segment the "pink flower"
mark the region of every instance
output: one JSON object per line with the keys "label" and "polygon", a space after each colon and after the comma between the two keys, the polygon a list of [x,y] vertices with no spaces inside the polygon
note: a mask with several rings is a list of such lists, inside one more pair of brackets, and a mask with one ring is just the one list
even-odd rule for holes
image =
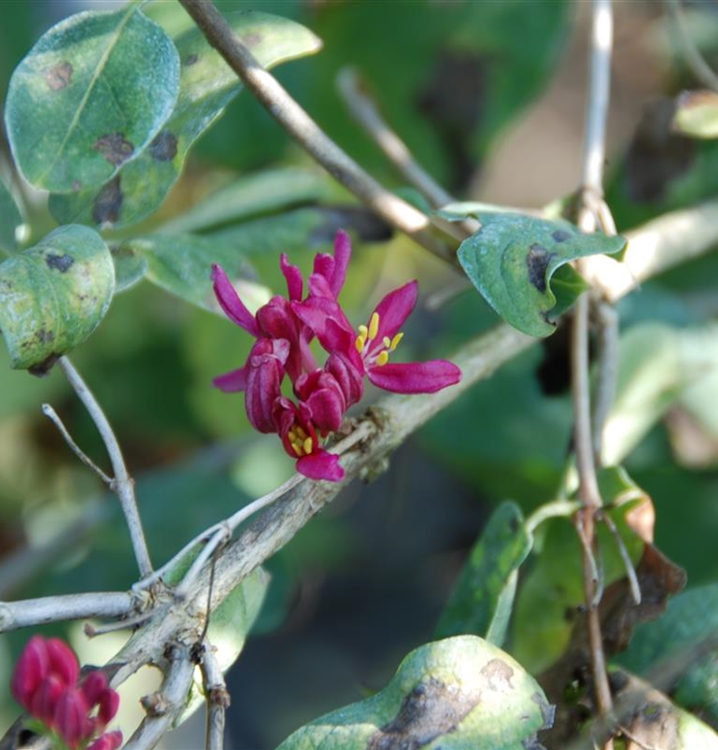
{"label": "pink flower", "polygon": [[11,681],[11,690],[14,697],[29,713],[57,735],[70,750],[84,748],[94,739],[91,750],[116,750],[122,743],[122,732],[113,732],[96,738],[116,714],[120,696],[109,686],[106,676],[98,670],[91,671],[81,680],[78,661],[72,649],[59,639],[45,639],[41,636],[34,636],[28,643],[17,663]]}
{"label": "pink flower", "polygon": [[[347,409],[362,398],[364,375],[377,386],[397,393],[431,393],[458,382],[461,376],[459,368],[444,360],[415,363],[388,363],[403,335],[399,330],[416,304],[418,284],[411,282],[385,296],[371,316],[368,324],[354,330],[337,300],[346,278],[351,251],[348,235],[340,231],[336,236],[333,255],[317,254],[308,285],[308,295],[303,300],[304,282],[301,273],[283,254],[279,263],[287,284],[287,299],[276,295],[253,316],[247,309],[223,270],[215,265],[212,270],[213,285],[219,304],[230,319],[256,339],[245,365],[212,381],[223,391],[245,393],[245,407],[250,423],[260,432],[278,434],[287,453],[296,460],[297,471],[313,479],[340,480],[345,476],[337,457],[322,447],[322,440],[339,429]],[[308,345],[315,336],[328,354],[326,364],[320,369]],[[291,381],[296,402],[281,391],[285,376]]]}

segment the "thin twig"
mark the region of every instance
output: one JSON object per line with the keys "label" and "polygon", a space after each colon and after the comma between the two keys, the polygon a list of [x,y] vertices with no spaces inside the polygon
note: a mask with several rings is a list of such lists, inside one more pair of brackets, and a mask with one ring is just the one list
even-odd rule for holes
{"label": "thin twig", "polygon": [[[576,516],[577,529],[583,548],[583,574],[587,613],[587,624],[595,698],[599,715],[608,716],[612,710],[612,700],[607,674],[597,602],[600,587],[593,552],[595,545],[595,514],[602,504],[596,477],[591,422],[588,333],[589,319],[589,297],[585,295],[578,300],[574,310],[571,349],[572,393],[575,419],[574,444],[579,481],[579,497],[584,507]],[[610,87],[610,65],[612,45],[612,10],[610,0],[593,0],[591,51],[582,172],[581,206],[578,224],[582,231],[589,233],[596,230],[598,207],[603,201],[603,175],[605,155],[605,139]]]}
{"label": "thin twig", "polygon": [[125,616],[132,612],[138,602],[137,597],[127,592],[92,592],[88,593],[52,596],[8,602],[0,602],[0,633],[16,629],[54,622],[90,618],[108,618]]}
{"label": "thin twig", "polygon": [[203,650],[200,668],[202,672],[204,688],[207,704],[206,741],[206,750],[222,750],[224,743],[224,731],[226,710],[230,704],[230,695],[226,687],[226,683],[211,643],[205,638],[203,644]]}
{"label": "thin twig", "polygon": [[330,139],[269,72],[265,70],[242,43],[210,0],[179,0],[205,36],[211,46],[216,49],[247,87],[267,110],[310,155],[351,192],[388,222],[402,231],[428,250],[450,263],[456,263],[453,249],[435,237],[430,230],[431,222],[427,216],[385,189]]}
{"label": "thin twig", "polygon": [[142,699],[142,703],[148,715],[124,746],[124,750],[151,750],[174,724],[185,708],[194,673],[195,665],[191,658],[190,647],[174,643],[167,658],[169,663],[161,690]]}
{"label": "thin twig", "polygon": [[632,560],[624,542],[612,518],[606,512],[601,512],[600,519],[606,526],[611,534],[616,544],[623,562],[627,577],[629,581],[631,592],[635,603],[640,605],[642,597],[640,585]]}
{"label": "thin twig", "polygon": [[595,316],[598,330],[597,373],[593,408],[592,413],[592,441],[594,460],[596,467],[602,465],[604,427],[614,401],[617,388],[619,337],[619,317],[614,307],[609,303],[599,299],[594,306]]}
{"label": "thin twig", "polygon": [[707,62],[695,43],[689,31],[680,0],[664,0],[671,15],[679,37],[680,47],[684,60],[698,80],[705,86],[718,92],[718,76]]}
{"label": "thin twig", "polygon": [[153,570],[137,506],[134,489],[134,483],[127,470],[118,441],[103,410],[82,378],[67,357],[61,357],[57,364],[86,408],[97,428],[106,447],[113,468],[114,476],[111,486],[119,498],[128,528],[135,556],[141,576],[146,578]]}
{"label": "thin twig", "polygon": [[108,486],[112,486],[112,479],[98,466],[92,460],[77,444],[71,436],[59,416],[50,404],[45,403],[41,406],[44,415],[48,417],[55,425],[65,441],[76,456],[102,480]]}

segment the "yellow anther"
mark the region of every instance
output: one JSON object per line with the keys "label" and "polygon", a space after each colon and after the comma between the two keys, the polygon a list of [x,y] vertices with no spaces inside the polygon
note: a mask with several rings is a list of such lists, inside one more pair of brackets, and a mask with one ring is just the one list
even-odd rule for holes
{"label": "yellow anther", "polygon": [[307,437],[307,433],[300,427],[302,426],[296,426],[294,429],[295,434],[297,438],[301,441],[302,441]]}
{"label": "yellow anther", "polygon": [[388,336],[384,336],[382,342],[385,348],[389,348],[391,345],[391,340]]}
{"label": "yellow anther", "polygon": [[359,324],[358,329],[360,336],[361,339],[362,337],[365,341],[366,340],[368,336],[368,330],[369,330],[366,325],[360,325]]}
{"label": "yellow anther", "polygon": [[355,342],[355,346],[356,350],[360,353],[364,350],[365,340],[361,335],[356,338]]}
{"label": "yellow anther", "polygon": [[376,361],[376,364],[379,366],[385,365],[389,359],[389,354],[385,349],[378,354]]}
{"label": "yellow anther", "polygon": [[393,338],[389,347],[390,351],[394,351],[402,339],[404,335],[402,332],[396,334]]}
{"label": "yellow anther", "polygon": [[376,338],[378,331],[380,318],[378,313],[374,312],[371,317],[369,324],[368,335],[369,340],[372,340]]}
{"label": "yellow anther", "polygon": [[306,455],[309,455],[312,451],[313,446],[313,442],[311,437],[307,437],[304,441],[302,447]]}

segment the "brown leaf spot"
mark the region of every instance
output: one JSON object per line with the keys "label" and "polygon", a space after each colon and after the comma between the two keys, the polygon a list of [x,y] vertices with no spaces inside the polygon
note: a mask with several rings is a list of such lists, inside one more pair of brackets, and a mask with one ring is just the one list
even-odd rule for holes
{"label": "brown leaf spot", "polygon": [[561,243],[566,241],[571,238],[571,234],[564,230],[557,230],[552,233],[552,237],[557,243]]}
{"label": "brown leaf spot", "polygon": [[434,678],[430,678],[427,682],[418,683],[404,699],[395,718],[373,733],[366,746],[366,750],[417,750],[445,734],[455,731],[457,726],[480,701],[480,693],[472,694],[461,691],[457,685],[448,685]]}
{"label": "brown leaf spot", "polygon": [[93,149],[101,153],[106,160],[115,166],[118,166],[124,162],[131,156],[134,151],[134,145],[124,137],[123,133],[115,133],[101,136],[93,145]]}
{"label": "brown leaf spot", "polygon": [[530,247],[526,257],[529,281],[539,292],[546,293],[546,270],[551,258],[554,255],[540,245],[534,243]]}
{"label": "brown leaf spot", "polygon": [[74,70],[72,64],[67,61],[63,61],[54,66],[47,71],[45,75],[45,80],[49,88],[54,91],[62,90],[70,84]]}
{"label": "brown leaf spot", "polygon": [[32,366],[28,367],[28,372],[33,375],[39,377],[43,377],[47,375],[53,366],[62,355],[53,353],[40,363]]}
{"label": "brown leaf spot", "polygon": [[184,59],[183,63],[187,68],[197,63],[199,57],[196,53],[192,53]]}
{"label": "brown leaf spot", "polygon": [[481,669],[480,673],[485,680],[489,690],[504,693],[514,689],[511,682],[514,672],[513,668],[509,666],[506,662],[498,658],[493,658]]}
{"label": "brown leaf spot", "polygon": [[50,253],[46,256],[45,261],[48,267],[53,270],[56,270],[63,273],[67,272],[74,263],[74,258],[70,255],[66,253],[62,255],[59,255],[54,253]]}
{"label": "brown leaf spot", "polygon": [[154,160],[163,162],[172,160],[177,153],[177,140],[176,136],[167,130],[162,130],[155,138],[150,145],[149,150],[151,155]]}
{"label": "brown leaf spot", "polygon": [[124,197],[120,185],[120,176],[118,175],[103,186],[95,199],[93,204],[92,215],[93,220],[99,225],[112,224],[118,220]]}

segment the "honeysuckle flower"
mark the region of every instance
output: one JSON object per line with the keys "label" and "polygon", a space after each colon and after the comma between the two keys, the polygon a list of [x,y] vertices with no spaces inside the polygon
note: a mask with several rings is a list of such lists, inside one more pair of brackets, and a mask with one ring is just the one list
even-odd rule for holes
{"label": "honeysuckle flower", "polygon": [[296,314],[313,330],[323,347],[342,362],[345,367],[366,375],[374,385],[391,392],[411,394],[432,393],[459,382],[462,373],[456,365],[445,360],[436,360],[414,363],[390,363],[390,358],[404,336],[400,329],[416,305],[418,290],[418,282],[412,281],[388,293],[379,303],[371,315],[367,325],[361,325],[355,331],[340,306],[335,300],[323,279],[314,277],[310,281],[311,296],[306,302],[295,305]]}
{"label": "honeysuckle flower", "polygon": [[301,401],[296,403],[285,397],[280,397],[275,403],[275,416],[278,432],[286,452],[296,460],[296,467],[299,472],[309,478],[319,480],[339,481],[344,478],[344,471],[340,465],[338,456],[327,451],[322,447],[309,407]]}
{"label": "honeysuckle flower", "polygon": [[71,750],[116,750],[122,743],[122,732],[102,733],[107,725],[115,717],[119,703],[119,696],[109,685],[105,674],[95,669],[81,678],[78,661],[72,649],[59,639],[34,636],[28,643],[17,663],[11,681],[11,694],[25,710]]}
{"label": "honeysuckle flower", "polygon": [[[214,385],[227,392],[245,391],[245,408],[250,422],[259,432],[278,433],[286,453],[296,460],[297,471],[311,478],[338,481],[345,475],[337,457],[322,447],[322,440],[339,429],[348,408],[363,396],[364,376],[383,389],[400,393],[431,393],[458,382],[461,376],[459,368],[444,360],[415,363],[395,363],[388,361],[404,335],[399,331],[417,302],[417,282],[411,282],[387,294],[371,315],[368,324],[353,328],[337,300],[344,284],[351,253],[349,238],[344,232],[337,232],[333,255],[317,254],[308,283],[308,295],[304,298],[304,280],[299,269],[289,263],[285,254],[280,257],[280,267],[287,283],[287,297],[275,296],[254,315],[249,312],[221,267],[212,266],[212,281],[219,304],[230,319],[256,339],[244,366],[214,379]],[[309,346],[315,336],[329,355],[323,368],[319,368]],[[295,401],[281,391],[285,375],[291,380]]]}

